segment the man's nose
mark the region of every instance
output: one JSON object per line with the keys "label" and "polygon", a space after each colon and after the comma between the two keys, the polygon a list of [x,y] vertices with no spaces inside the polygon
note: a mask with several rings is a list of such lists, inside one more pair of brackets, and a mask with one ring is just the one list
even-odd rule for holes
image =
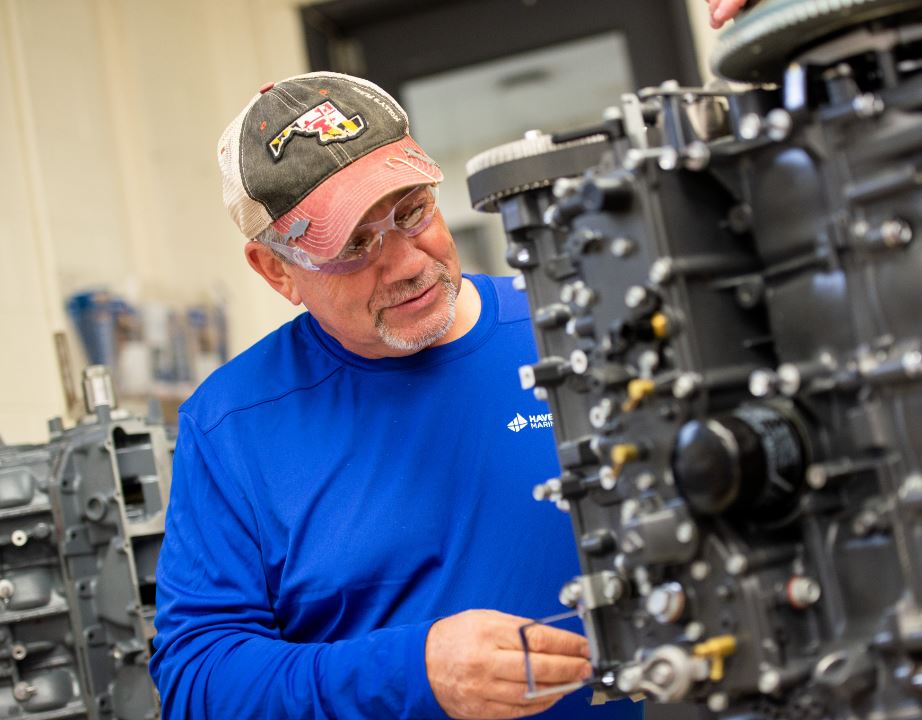
{"label": "man's nose", "polygon": [[426,267],[429,256],[418,247],[413,237],[409,237],[397,228],[392,228],[385,233],[382,242],[382,255],[378,262],[381,268],[382,280],[388,283],[404,280],[418,276]]}

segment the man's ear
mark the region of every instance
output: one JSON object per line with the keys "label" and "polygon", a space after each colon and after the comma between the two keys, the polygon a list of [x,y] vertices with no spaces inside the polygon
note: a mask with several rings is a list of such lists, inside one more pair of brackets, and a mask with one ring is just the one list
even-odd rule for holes
{"label": "man's ear", "polygon": [[250,266],[277,292],[290,301],[294,305],[300,305],[302,301],[300,294],[291,276],[290,267],[281,260],[266,246],[258,242],[250,241],[245,244],[244,250],[246,258]]}

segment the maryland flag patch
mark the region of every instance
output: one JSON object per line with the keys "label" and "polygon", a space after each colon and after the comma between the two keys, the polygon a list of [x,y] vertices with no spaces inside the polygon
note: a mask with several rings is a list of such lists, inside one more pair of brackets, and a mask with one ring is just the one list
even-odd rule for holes
{"label": "maryland flag patch", "polygon": [[274,160],[279,160],[287,143],[294,135],[317,136],[318,141],[322,146],[333,142],[343,142],[358,137],[366,128],[364,119],[358,113],[349,119],[329,100],[305,112],[285,128],[268,143],[269,150]]}

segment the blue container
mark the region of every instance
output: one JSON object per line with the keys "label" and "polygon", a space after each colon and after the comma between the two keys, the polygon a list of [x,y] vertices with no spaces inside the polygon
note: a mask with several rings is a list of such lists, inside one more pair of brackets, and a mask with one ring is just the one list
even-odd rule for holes
{"label": "blue container", "polygon": [[116,321],[115,302],[108,293],[99,290],[76,293],[69,298],[66,305],[67,311],[73,321],[90,364],[102,364],[114,369],[116,357]]}

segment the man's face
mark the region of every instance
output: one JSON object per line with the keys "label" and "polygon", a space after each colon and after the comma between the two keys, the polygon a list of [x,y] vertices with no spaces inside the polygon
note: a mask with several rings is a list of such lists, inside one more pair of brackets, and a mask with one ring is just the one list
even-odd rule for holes
{"label": "man's face", "polygon": [[[411,238],[393,230],[384,237],[381,254],[376,261],[359,271],[348,275],[333,275],[305,270],[294,265],[286,265],[285,269],[305,306],[325,330],[349,350],[367,358],[408,355],[444,340],[455,319],[454,303],[461,286],[460,268],[455,245],[440,212],[436,211],[431,224],[419,235]],[[386,196],[369,209],[359,224],[384,218],[408,190],[401,189]]]}

